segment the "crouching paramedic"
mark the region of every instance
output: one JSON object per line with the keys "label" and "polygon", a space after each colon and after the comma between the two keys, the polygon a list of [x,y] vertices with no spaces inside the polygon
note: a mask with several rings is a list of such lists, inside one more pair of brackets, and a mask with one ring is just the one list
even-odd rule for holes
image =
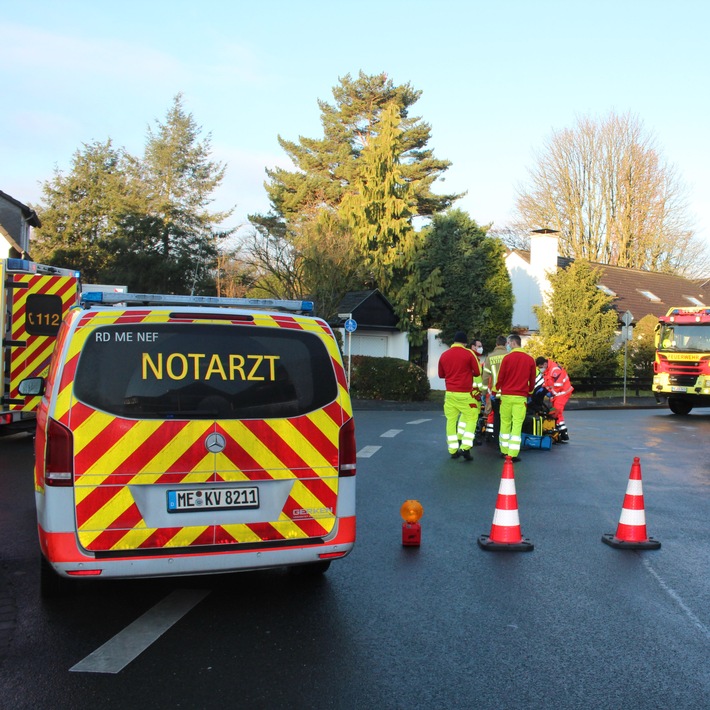
{"label": "crouching paramedic", "polygon": [[567,371],[554,361],[544,357],[537,357],[536,364],[543,378],[546,390],[557,415],[557,428],[559,432],[559,441],[564,442],[569,441],[569,434],[564,419],[564,409],[570,398],[574,389],[570,381]]}
{"label": "crouching paramedic", "polygon": [[532,356],[522,350],[520,335],[512,334],[506,339],[508,352],[501,361],[496,387],[501,396],[500,413],[501,418],[499,443],[501,455],[511,457],[518,462],[522,439],[521,432],[526,414],[527,400],[534,389],[537,374],[536,363]]}
{"label": "crouching paramedic", "polygon": [[[480,397],[477,390],[473,393],[474,379],[482,374],[477,356],[466,346],[467,338],[463,331],[458,331],[451,347],[441,355],[438,365],[438,376],[445,380],[446,391],[444,405],[444,412],[446,419],[446,431],[448,451],[452,458],[457,458],[461,455],[467,460],[471,460],[471,450],[474,440]],[[459,439],[459,420],[462,426]]]}

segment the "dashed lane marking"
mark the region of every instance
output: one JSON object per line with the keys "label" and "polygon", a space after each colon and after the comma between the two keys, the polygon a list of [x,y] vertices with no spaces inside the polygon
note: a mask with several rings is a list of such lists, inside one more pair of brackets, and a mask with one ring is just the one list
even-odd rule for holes
{"label": "dashed lane marking", "polygon": [[433,420],[430,418],[423,418],[421,419],[414,420],[406,423],[409,425],[415,425],[425,423]]}
{"label": "dashed lane marking", "polygon": [[357,452],[357,458],[368,458],[374,455],[378,451],[383,447],[380,446],[364,446],[361,450]]}
{"label": "dashed lane marking", "polygon": [[209,590],[176,590],[157,604],[103,645],[70,669],[75,672],[106,673],[118,673],[146,649],[209,594]]}
{"label": "dashed lane marking", "polygon": [[403,431],[403,430],[396,429],[392,429],[387,431],[380,435],[382,439],[383,438],[393,438]]}

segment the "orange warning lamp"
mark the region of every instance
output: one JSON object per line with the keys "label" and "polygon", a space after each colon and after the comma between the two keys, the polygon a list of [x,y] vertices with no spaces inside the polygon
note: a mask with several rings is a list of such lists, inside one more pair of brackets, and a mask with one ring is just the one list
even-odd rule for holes
{"label": "orange warning lamp", "polygon": [[403,504],[400,510],[401,518],[407,523],[415,523],[419,521],[423,515],[423,507],[419,501],[415,500],[406,500]]}
{"label": "orange warning lamp", "polygon": [[404,521],[402,528],[402,544],[405,546],[419,546],[421,542],[421,527],[419,521],[423,515],[423,507],[419,501],[413,500],[407,500],[402,505],[400,511],[401,516]]}

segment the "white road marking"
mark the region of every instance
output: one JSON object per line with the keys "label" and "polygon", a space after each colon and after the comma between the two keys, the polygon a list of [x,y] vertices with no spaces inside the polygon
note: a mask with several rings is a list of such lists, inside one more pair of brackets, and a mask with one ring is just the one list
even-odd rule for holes
{"label": "white road marking", "polygon": [[414,420],[406,423],[410,425],[415,425],[425,423],[431,421],[433,421],[429,418],[424,418],[422,419]]}
{"label": "white road marking", "polygon": [[357,458],[368,458],[375,454],[375,453],[381,449],[381,446],[365,446],[361,450],[357,452]]}
{"label": "white road marking", "polygon": [[381,434],[381,438],[393,438],[403,431],[404,430],[392,429]]}
{"label": "white road marking", "polygon": [[118,673],[209,594],[209,590],[176,590],[88,656],[68,670],[77,672],[106,673]]}
{"label": "white road marking", "polygon": [[649,572],[656,580],[660,586],[678,605],[689,620],[705,637],[710,639],[710,631],[685,603],[677,592],[665,582],[657,572],[653,568],[647,558],[643,558],[642,561],[644,565]]}

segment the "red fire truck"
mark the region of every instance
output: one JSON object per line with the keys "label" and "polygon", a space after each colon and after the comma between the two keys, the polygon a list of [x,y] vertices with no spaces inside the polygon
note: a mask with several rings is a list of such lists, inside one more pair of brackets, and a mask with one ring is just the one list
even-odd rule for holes
{"label": "red fire truck", "polygon": [[24,397],[17,392],[20,381],[28,377],[45,375],[61,321],[71,307],[78,303],[80,292],[79,272],[40,264],[24,259],[9,258],[0,260],[0,367],[0,435],[35,429],[35,412],[41,397]]}
{"label": "red fire truck", "polygon": [[665,316],[661,316],[656,327],[655,339],[656,351],[654,365],[653,392],[658,402],[667,401],[670,409],[674,414],[686,415],[695,407],[710,407],[710,308],[701,307],[687,308],[671,308]]}

